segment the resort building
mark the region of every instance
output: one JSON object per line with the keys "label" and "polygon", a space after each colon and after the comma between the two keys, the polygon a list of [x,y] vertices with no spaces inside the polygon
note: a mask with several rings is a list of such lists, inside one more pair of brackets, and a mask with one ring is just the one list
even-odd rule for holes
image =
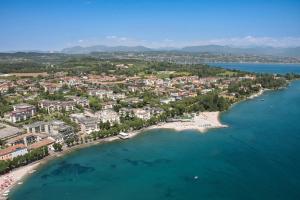
{"label": "resort building", "polygon": [[56,120],[52,120],[54,121],[46,122],[41,121],[26,125],[23,127],[25,128],[27,133],[43,133],[48,135],[55,139],[57,142],[61,142],[64,140],[75,135],[74,130],[72,126],[67,125],[62,121]]}
{"label": "resort building", "polygon": [[133,112],[136,117],[144,120],[149,120],[151,118],[151,114],[150,110],[143,109],[137,108],[138,109],[133,109]]}
{"label": "resort building", "polygon": [[26,146],[27,146],[42,140],[48,137],[47,135],[39,133],[26,133],[10,139],[6,141],[6,144],[12,146],[19,145],[17,144],[22,144]]}
{"label": "resort building", "polygon": [[39,107],[42,109],[45,109],[49,113],[57,111],[70,111],[75,110],[75,104],[77,104],[73,101],[57,101],[43,100],[39,103]]}
{"label": "resort building", "polygon": [[119,114],[112,109],[104,109],[106,110],[102,110],[95,113],[95,115],[98,119],[100,121],[104,123],[109,122],[111,125],[115,123],[120,123],[120,119]]}
{"label": "resort building", "polygon": [[45,138],[47,139],[44,139],[38,142],[32,144],[28,146],[29,151],[30,150],[37,149],[43,147],[47,147],[49,151],[50,150],[54,150],[53,146],[52,146],[55,142],[55,140],[50,138]]}
{"label": "resort building", "polygon": [[10,121],[14,123],[16,122],[20,122],[21,121],[26,120],[32,117],[36,114],[36,110],[35,106],[27,104],[18,104],[13,106],[13,111],[9,113],[10,118]]}
{"label": "resort building", "polygon": [[94,117],[87,116],[83,114],[71,114],[70,116],[71,120],[78,124],[80,126],[80,130],[83,134],[84,133],[90,134],[91,132],[98,131],[100,130],[98,124],[98,119]]}
{"label": "resort building", "polygon": [[83,97],[82,97],[73,96],[68,98],[72,98],[74,102],[78,105],[82,106],[83,107],[89,107],[89,100],[87,98]]}
{"label": "resort building", "polygon": [[16,157],[24,155],[28,153],[27,147],[23,144],[19,144],[17,145],[11,146],[4,149],[1,149],[0,152],[0,160],[11,160]]}

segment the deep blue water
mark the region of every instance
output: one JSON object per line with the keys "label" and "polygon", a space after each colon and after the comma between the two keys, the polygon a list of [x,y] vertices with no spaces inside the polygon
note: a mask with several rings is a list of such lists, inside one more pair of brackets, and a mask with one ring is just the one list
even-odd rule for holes
{"label": "deep blue water", "polygon": [[212,63],[209,65],[216,66],[217,66],[229,69],[235,69],[243,71],[255,72],[262,73],[275,73],[282,74],[291,73],[291,72],[300,74],[300,64],[260,64],[242,63]]}
{"label": "deep blue water", "polygon": [[[221,119],[223,123],[228,124],[230,128],[210,130],[205,135],[194,131],[175,132],[171,130],[155,130],[146,132],[132,139],[94,146],[74,152],[64,157],[50,162],[44,166],[11,193],[10,198],[20,200],[84,199],[123,200],[154,200],[227,199],[252,199],[269,199],[296,200],[300,199],[300,81],[295,81],[287,89],[267,92],[262,96],[255,99],[242,102],[234,106],[227,112],[222,114]],[[266,101],[261,101],[262,97]]]}

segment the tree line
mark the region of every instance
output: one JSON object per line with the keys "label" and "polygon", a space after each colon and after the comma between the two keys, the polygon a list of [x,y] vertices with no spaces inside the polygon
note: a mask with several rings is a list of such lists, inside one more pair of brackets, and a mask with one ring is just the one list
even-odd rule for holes
{"label": "tree line", "polygon": [[31,150],[29,153],[16,157],[11,160],[6,160],[0,161],[0,174],[4,174],[8,172],[13,169],[20,167],[41,159],[49,155],[48,148],[49,147],[41,147],[39,148]]}

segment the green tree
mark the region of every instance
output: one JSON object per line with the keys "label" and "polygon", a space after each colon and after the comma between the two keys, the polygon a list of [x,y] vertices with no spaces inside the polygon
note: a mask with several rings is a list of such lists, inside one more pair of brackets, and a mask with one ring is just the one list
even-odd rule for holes
{"label": "green tree", "polygon": [[54,143],[53,145],[54,151],[58,152],[62,151],[62,145],[59,143]]}

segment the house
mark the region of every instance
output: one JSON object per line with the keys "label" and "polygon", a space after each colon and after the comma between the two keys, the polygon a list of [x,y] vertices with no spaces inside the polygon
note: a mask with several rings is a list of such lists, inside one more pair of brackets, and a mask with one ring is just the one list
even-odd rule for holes
{"label": "house", "polygon": [[100,130],[98,124],[98,119],[94,117],[87,116],[83,114],[71,114],[70,116],[71,120],[78,124],[80,127],[80,131],[84,133],[90,134],[91,132],[98,131]]}
{"label": "house", "polygon": [[55,101],[47,100],[43,100],[39,103],[39,107],[42,109],[48,110],[47,111],[48,113],[56,111],[70,111],[75,110],[75,104],[77,104],[73,101]]}
{"label": "house", "polygon": [[11,122],[16,123],[14,122],[19,122],[25,120],[26,120],[32,117],[36,114],[36,110],[35,106],[27,104],[18,104],[13,106],[13,111],[9,113],[10,119]]}
{"label": "house", "polygon": [[17,145],[11,146],[4,149],[1,149],[0,152],[0,160],[11,160],[15,158],[16,157],[24,155],[28,153],[28,151],[27,147],[23,144],[19,144]]}

